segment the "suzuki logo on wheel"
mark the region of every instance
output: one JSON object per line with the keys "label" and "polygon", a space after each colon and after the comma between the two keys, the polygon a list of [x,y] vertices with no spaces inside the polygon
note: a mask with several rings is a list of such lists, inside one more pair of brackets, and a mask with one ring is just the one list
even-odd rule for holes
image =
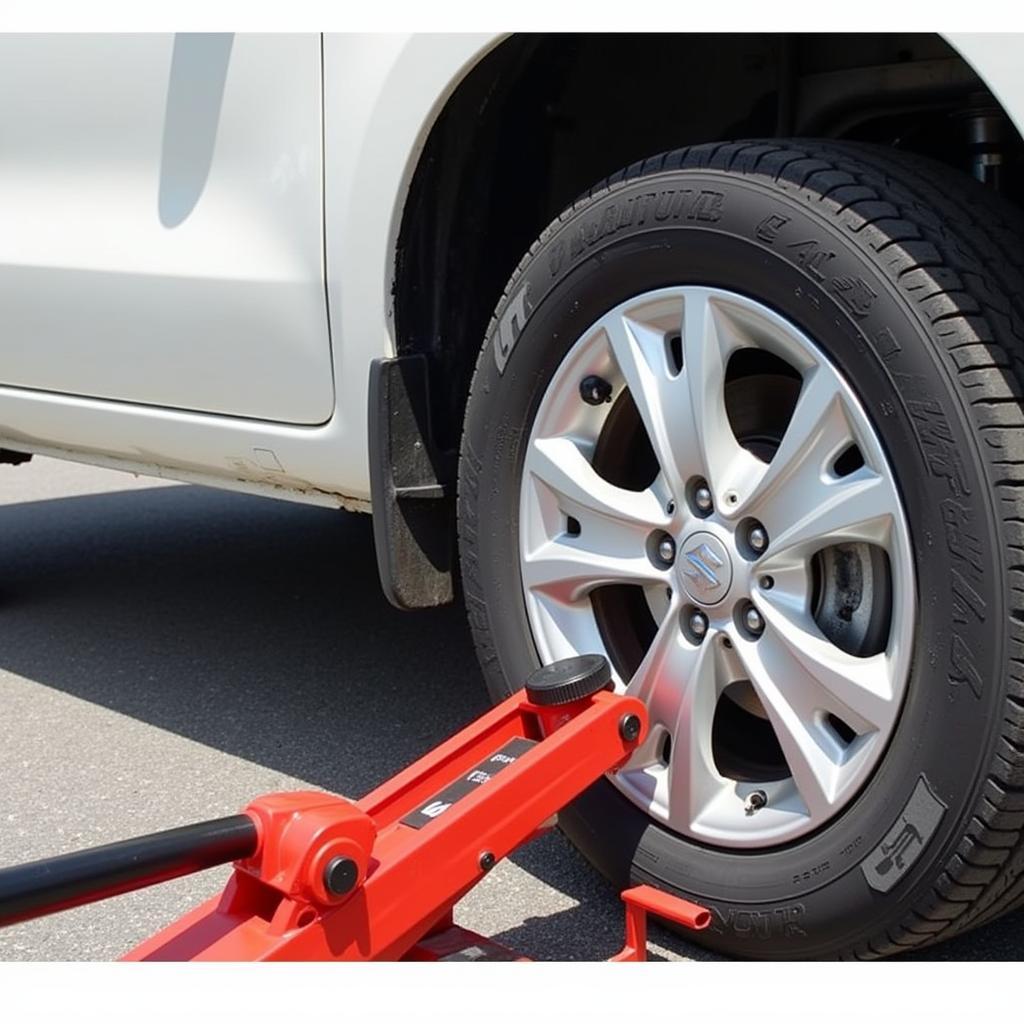
{"label": "suzuki logo on wheel", "polygon": [[721,582],[715,572],[724,565],[724,561],[714,552],[707,542],[703,542],[685,553],[686,559],[693,568],[685,570],[685,574],[702,590],[712,590],[718,587]]}
{"label": "suzuki logo on wheel", "polygon": [[722,541],[709,532],[702,531],[687,538],[682,547],[683,555],[678,562],[682,586],[694,601],[704,605],[714,604],[723,599],[731,586],[733,570],[730,556]]}

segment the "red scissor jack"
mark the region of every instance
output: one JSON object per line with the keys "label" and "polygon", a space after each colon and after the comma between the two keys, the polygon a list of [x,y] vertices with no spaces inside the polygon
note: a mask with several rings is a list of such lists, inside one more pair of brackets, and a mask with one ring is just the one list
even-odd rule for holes
{"label": "red scissor jack", "polygon": [[[608,664],[600,656],[583,656],[538,669],[521,690],[358,802],[311,791],[260,796],[238,815],[0,870],[0,924],[8,924],[106,898],[233,860],[235,870],[223,891],[127,953],[127,960],[373,960],[524,959],[488,939],[453,925],[453,907],[500,859],[552,826],[557,812],[602,775],[621,766],[646,736],[647,710],[639,700],[610,692]],[[696,930],[707,926],[710,916],[706,909],[645,885],[626,890],[626,943],[614,961],[646,958],[646,916],[649,911]]]}

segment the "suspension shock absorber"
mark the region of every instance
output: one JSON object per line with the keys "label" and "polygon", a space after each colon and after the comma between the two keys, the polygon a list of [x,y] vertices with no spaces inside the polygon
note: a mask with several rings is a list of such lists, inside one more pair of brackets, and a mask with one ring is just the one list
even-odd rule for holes
{"label": "suspension shock absorber", "polygon": [[972,176],[981,183],[997,191],[1001,191],[1004,161],[1005,119],[998,107],[989,104],[975,106],[964,113],[970,155]]}

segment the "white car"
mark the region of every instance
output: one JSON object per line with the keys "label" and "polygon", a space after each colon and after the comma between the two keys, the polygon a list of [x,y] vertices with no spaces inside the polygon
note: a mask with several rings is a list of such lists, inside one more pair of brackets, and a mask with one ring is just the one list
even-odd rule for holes
{"label": "white car", "polygon": [[328,36],[302,35],[0,36],[0,459],[14,464],[36,453],[373,514],[381,580],[392,602],[408,609],[464,600],[491,695],[510,693],[537,664],[588,651],[607,655],[617,684],[647,701],[654,725],[642,750],[560,816],[564,831],[614,881],[643,880],[704,902],[715,917],[702,942],[741,957],[875,957],[936,941],[986,921],[1024,902],[1024,174],[1024,88],[1019,37],[910,35]]}

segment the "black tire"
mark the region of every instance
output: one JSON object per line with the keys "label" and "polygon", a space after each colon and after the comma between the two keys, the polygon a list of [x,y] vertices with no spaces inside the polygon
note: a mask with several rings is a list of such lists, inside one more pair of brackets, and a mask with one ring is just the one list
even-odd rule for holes
{"label": "black tire", "polygon": [[[488,686],[496,700],[518,686],[538,662],[525,615],[518,564],[517,511],[523,450],[539,401],[559,361],[584,328],[619,301],[648,288],[689,283],[727,287],[776,308],[818,342],[857,391],[887,451],[904,500],[914,548],[918,599],[915,652],[902,716],[884,758],[855,801],[822,829],[783,848],[741,853],[702,846],[656,825],[603,780],[561,815],[562,827],[588,858],[614,882],[645,881],[700,901],[713,911],[713,925],[699,940],[722,953],[756,958],[878,957],[944,939],[1022,904],[1024,893],[1024,421],[1020,404],[1024,343],[1024,222],[1015,209],[949,168],[872,146],[800,140],[707,145],[664,154],[612,176],[550,224],[519,266],[496,310],[479,358],[464,423],[458,498],[462,575],[469,619]],[[881,843],[899,824],[916,816],[927,825],[911,859],[882,885],[873,873]],[[859,282],[855,301],[836,281]],[[806,252],[833,253],[815,262]]]}

